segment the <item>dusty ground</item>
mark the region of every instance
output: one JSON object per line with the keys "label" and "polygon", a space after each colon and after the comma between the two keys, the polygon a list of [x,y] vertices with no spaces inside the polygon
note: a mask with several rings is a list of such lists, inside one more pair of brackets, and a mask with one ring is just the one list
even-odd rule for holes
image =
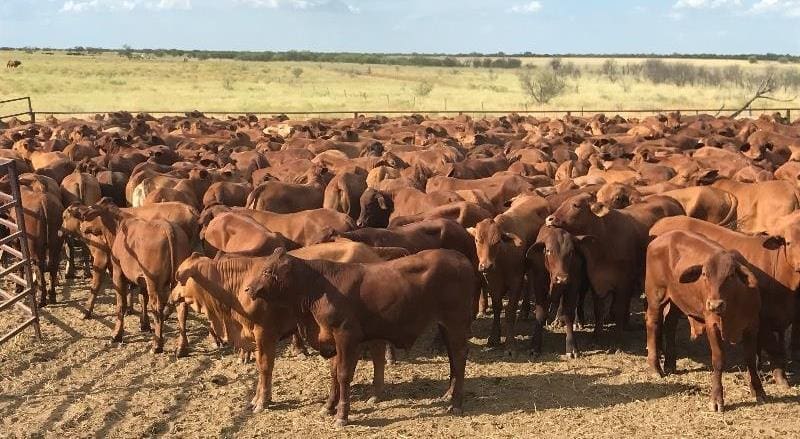
{"label": "dusty ground", "polygon": [[[724,375],[727,410],[723,415],[707,411],[709,373],[707,348],[703,342],[688,342],[685,324],[679,335],[679,374],[660,380],[648,374],[644,360],[644,333],[630,333],[620,352],[608,346],[588,349],[586,332],[579,335],[585,352],[577,360],[562,360],[563,334],[549,334],[544,341],[547,354],[532,360],[519,340],[519,353],[511,358],[484,349],[489,320],[477,321],[467,369],[465,416],[455,417],[444,414],[444,403],[436,398],[445,391],[446,357],[430,355],[427,340],[421,340],[409,355],[401,355],[400,363],[387,369],[387,401],[366,405],[372,366],[362,361],[355,380],[351,426],[335,432],[330,419],[317,414],[327,391],[327,364],[321,357],[297,358],[284,354],[277,362],[273,405],[270,410],[255,415],[244,409],[255,385],[255,365],[241,366],[228,351],[212,349],[200,320],[191,321],[192,355],[188,358],[150,354],[149,335],[138,332],[137,316],[128,316],[126,343],[121,346],[109,346],[113,299],[110,289],[100,297],[96,320],[82,321],[81,312],[87,289],[83,282],[71,282],[60,302],[43,312],[43,342],[34,342],[31,329],[0,348],[0,437],[226,437],[283,436],[458,437],[470,436],[501,437],[542,436],[551,437],[800,437],[800,399],[797,387],[780,391],[768,377],[764,385],[772,401],[757,407],[749,396],[737,349],[731,349],[730,371]],[[175,321],[170,320],[167,349],[174,349]],[[2,313],[0,329],[10,326],[14,313]],[[523,322],[519,330],[529,332],[530,322]]]}

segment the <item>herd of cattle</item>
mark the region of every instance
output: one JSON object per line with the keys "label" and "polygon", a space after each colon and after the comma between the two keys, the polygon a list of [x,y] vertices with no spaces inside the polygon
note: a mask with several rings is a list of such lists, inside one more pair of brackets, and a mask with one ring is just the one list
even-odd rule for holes
{"label": "herd of cattle", "polygon": [[[791,327],[791,353],[800,357],[798,290],[800,283],[800,121],[790,122],[775,114],[753,120],[672,114],[635,119],[602,116],[543,119],[514,115],[479,120],[464,116],[437,120],[417,115],[295,121],[284,117],[212,119],[197,112],[159,118],[122,112],[96,116],[93,120],[48,120],[32,126],[15,120],[0,125],[0,158],[14,160],[19,168],[28,244],[36,268],[41,306],[55,302],[61,256],[66,255],[66,277],[75,276],[76,258],[92,281],[84,316],[89,319],[104,277],[109,275],[116,293],[116,324],[112,339],[121,343],[133,285],[141,292],[140,329],[150,331],[149,309],[155,320],[153,352],[163,352],[163,323],[172,310],[178,311],[177,355],[187,355],[186,319],[189,307],[206,316],[213,341],[233,345],[246,360],[254,351],[259,377],[252,408],[259,411],[271,402],[272,376],[278,340],[291,336],[296,349],[311,346],[331,361],[331,388],[324,410],[340,425],[347,424],[352,376],[362,349],[368,349],[375,368],[374,397],[381,397],[385,364],[395,348],[408,348],[433,321],[439,325],[437,344],[448,352],[450,377],[447,393],[451,412],[461,412],[468,341],[476,315],[492,314],[488,345],[513,351],[516,319],[533,315],[530,351],[538,354],[548,318],[564,325],[567,358],[579,355],[573,327],[584,322],[584,298],[592,298],[595,338],[600,337],[607,315],[614,321],[613,343],[638,326],[630,321],[631,301],[646,295],[647,363],[659,375],[676,371],[675,328],[681,314],[689,318],[692,338],[706,333],[712,354],[711,409],[723,411],[722,373],[726,343],[743,344],[751,392],[759,402],[766,398],[758,373],[760,354],[765,351],[777,385],[788,386],[784,337]],[[8,190],[8,176],[2,177],[0,189]]]}

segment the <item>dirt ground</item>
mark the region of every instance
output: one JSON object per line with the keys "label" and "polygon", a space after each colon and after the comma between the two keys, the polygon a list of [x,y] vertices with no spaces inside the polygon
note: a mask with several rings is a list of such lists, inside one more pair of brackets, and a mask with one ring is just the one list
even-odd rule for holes
{"label": "dirt ground", "polygon": [[[609,335],[601,347],[588,347],[588,332],[578,333],[583,353],[577,360],[562,359],[563,333],[546,335],[544,355],[534,359],[528,355],[521,337],[514,357],[484,348],[490,320],[481,318],[475,325],[467,372],[464,416],[445,415],[445,403],[438,398],[446,389],[447,358],[429,352],[430,340],[422,339],[410,353],[401,353],[399,364],[387,367],[386,399],[373,405],[366,404],[372,372],[370,363],[360,363],[353,387],[352,425],[338,431],[332,428],[332,419],[318,414],[327,391],[327,363],[319,356],[300,358],[284,353],[276,363],[273,403],[269,410],[254,415],[246,409],[256,381],[255,364],[241,365],[229,350],[212,348],[201,317],[190,320],[192,353],[188,358],[177,359],[171,354],[151,355],[149,335],[138,332],[138,316],[127,316],[125,345],[109,345],[114,298],[109,289],[100,296],[95,320],[80,319],[88,289],[84,281],[69,281],[59,303],[43,311],[43,342],[35,342],[30,329],[0,348],[0,437],[301,437],[312,434],[314,438],[351,436],[378,437],[521,437],[534,435],[548,437],[800,437],[800,399],[797,386],[783,391],[765,374],[765,388],[771,399],[767,404],[755,405],[748,392],[738,349],[730,349],[729,370],[724,376],[726,412],[719,414],[708,411],[709,380],[707,347],[704,340],[689,342],[685,323],[679,330],[679,374],[662,379],[651,376],[646,369],[644,331],[629,333],[619,350]],[[175,350],[175,316],[168,323],[167,350]],[[12,326],[14,311],[0,314],[0,331]],[[529,333],[530,321],[519,324],[520,333]],[[790,381],[797,383],[797,375],[791,374]]]}

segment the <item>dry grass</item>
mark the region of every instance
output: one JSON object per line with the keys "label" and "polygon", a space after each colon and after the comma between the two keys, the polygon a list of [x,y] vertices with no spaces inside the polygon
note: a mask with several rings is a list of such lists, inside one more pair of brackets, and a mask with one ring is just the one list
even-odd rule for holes
{"label": "dry grass", "polygon": [[[682,87],[630,80],[613,82],[597,74],[584,74],[580,79],[569,79],[566,93],[544,106],[531,104],[520,88],[516,70],[460,68],[412,67],[326,63],[247,62],[225,60],[187,61],[175,58],[129,60],[110,53],[96,56],[68,56],[61,52],[50,55],[0,51],[0,59],[20,59],[24,65],[17,70],[3,69],[0,73],[0,96],[32,96],[37,111],[190,110],[243,112],[248,111],[331,111],[349,109],[364,111],[391,110],[478,110],[565,109],[700,108],[734,107],[749,98],[749,90],[725,86]],[[752,65],[745,61],[703,60],[685,60],[689,63],[717,66],[739,64],[745,72],[762,71],[767,68],[790,69],[798,67],[765,62]],[[597,70],[604,60],[597,58],[565,59],[584,69]],[[427,96],[416,92],[422,82],[432,84],[433,88]],[[549,59],[532,59],[524,62],[543,67]],[[800,100],[796,101],[778,106],[799,106]],[[303,71],[297,78],[293,70],[299,67]],[[642,60],[619,60],[620,64]]]}
{"label": "dry grass", "polygon": [[[688,343],[686,324],[679,330],[679,374],[662,379],[652,377],[645,368],[643,333],[629,333],[619,352],[613,342],[601,348],[586,348],[587,332],[579,333],[585,352],[576,360],[562,360],[555,352],[563,350],[563,334],[545,336],[546,354],[534,360],[525,353],[522,340],[515,358],[484,349],[489,320],[476,322],[467,371],[465,415],[457,418],[444,414],[444,403],[436,399],[445,391],[446,358],[428,353],[429,340],[420,340],[413,351],[396,365],[387,367],[387,399],[372,406],[366,404],[372,368],[365,362],[360,363],[354,383],[353,424],[342,431],[332,430],[331,419],[318,414],[327,390],[327,363],[318,356],[302,359],[283,355],[276,364],[274,404],[270,410],[255,415],[244,409],[253,392],[256,377],[254,364],[240,366],[232,355],[211,348],[199,321],[191,321],[192,356],[183,359],[149,353],[149,336],[135,331],[137,316],[128,316],[126,343],[120,346],[108,345],[114,300],[109,290],[100,297],[96,320],[82,321],[81,311],[88,287],[81,281],[68,287],[60,303],[44,311],[44,342],[34,343],[28,330],[0,350],[0,437],[256,437],[466,437],[666,437],[799,437],[800,425],[799,389],[781,390],[766,376],[765,387],[772,401],[756,406],[748,393],[736,348],[729,362],[731,370],[724,375],[727,409],[722,415],[707,411],[709,378],[707,349],[704,342]],[[168,332],[167,350],[174,347],[174,331]],[[529,322],[522,322],[521,332],[530,331]],[[173,319],[167,325],[174,330]]]}

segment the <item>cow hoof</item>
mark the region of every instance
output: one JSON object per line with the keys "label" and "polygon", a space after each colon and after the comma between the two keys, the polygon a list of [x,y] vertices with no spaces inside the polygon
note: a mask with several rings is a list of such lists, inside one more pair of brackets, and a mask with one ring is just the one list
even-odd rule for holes
{"label": "cow hoof", "polygon": [[755,398],[756,404],[763,404],[767,402],[767,396],[763,391],[755,394]]}
{"label": "cow hoof", "polygon": [[334,421],[334,427],[337,428],[342,428],[348,425],[348,420],[346,419],[340,418],[336,418]]}
{"label": "cow hoof", "polygon": [[143,332],[152,332],[152,330],[150,326],[149,325],[145,326],[143,325],[141,326],[140,327],[140,331]]}
{"label": "cow hoof", "polygon": [[463,409],[459,407],[449,406],[447,410],[447,413],[452,415],[459,416],[463,414]]}
{"label": "cow hoof", "polygon": [[568,352],[565,354],[565,358],[568,359],[577,359],[578,357],[578,353],[575,351],[571,352]]}
{"label": "cow hoof", "polygon": [[91,311],[85,310],[87,311],[83,311],[83,320],[91,320],[93,316]]}
{"label": "cow hoof", "polygon": [[376,396],[372,396],[366,401],[367,405],[374,405],[381,400],[380,399],[380,398]]}
{"label": "cow hoof", "polygon": [[154,354],[158,354],[163,353],[163,347],[153,347],[151,350],[152,353]]}
{"label": "cow hoof", "polygon": [[112,337],[111,342],[112,343],[122,343],[123,339],[122,335],[116,335]]}
{"label": "cow hoof", "polygon": [[176,357],[179,358],[187,357],[188,355],[188,348],[184,347],[181,347],[176,350]]}
{"label": "cow hoof", "polygon": [[332,416],[336,414],[336,412],[335,408],[328,408],[327,406],[323,406],[319,411],[320,415],[325,416]]}
{"label": "cow hoof", "polygon": [[709,405],[709,407],[712,412],[723,413],[724,411],[724,403],[721,401],[712,401]]}

